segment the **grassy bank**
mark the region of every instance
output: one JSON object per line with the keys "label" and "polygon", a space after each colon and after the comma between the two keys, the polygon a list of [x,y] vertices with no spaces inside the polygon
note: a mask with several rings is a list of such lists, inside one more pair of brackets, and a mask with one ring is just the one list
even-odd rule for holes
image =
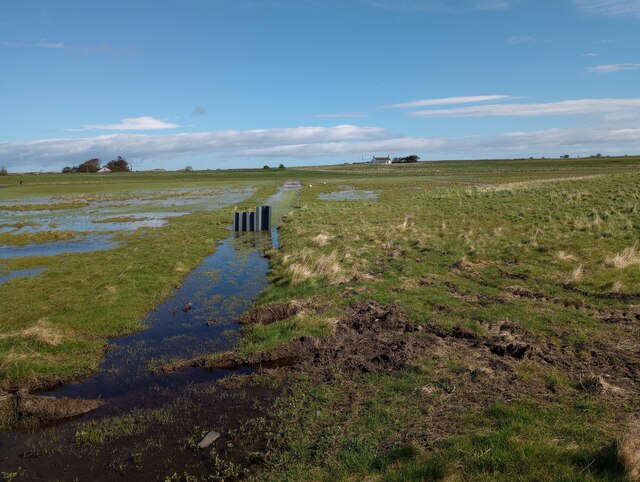
{"label": "grassy bank", "polygon": [[[272,349],[302,336],[328,336],[339,319],[349,316],[348,307],[363,299],[396,306],[416,331],[404,334],[403,341],[422,340],[425,332],[438,334],[437,343],[396,373],[362,373],[344,368],[340,359],[325,369],[332,375],[320,380],[299,370],[289,374],[290,393],[277,403],[275,447],[267,472],[259,477],[271,480],[338,480],[368,477],[386,480],[621,480],[624,476],[617,447],[638,407],[640,358],[634,341],[640,333],[640,259],[638,241],[640,230],[640,167],[636,161],[601,162],[587,160],[568,163],[463,163],[452,166],[410,166],[408,171],[382,167],[385,177],[363,177],[369,166],[354,168],[363,178],[351,177],[349,186],[378,193],[378,201],[322,202],[317,194],[337,190],[333,184],[303,190],[298,209],[288,216],[281,230],[282,249],[272,259],[272,282],[261,303],[296,301],[306,307],[295,316],[267,325],[249,325],[240,352],[246,355]],[[433,168],[448,179],[406,176],[407,172],[424,173]]]}

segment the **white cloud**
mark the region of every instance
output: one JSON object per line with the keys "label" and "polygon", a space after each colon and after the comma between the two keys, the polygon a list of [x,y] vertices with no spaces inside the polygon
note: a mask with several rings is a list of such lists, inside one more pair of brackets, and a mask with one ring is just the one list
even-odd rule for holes
{"label": "white cloud", "polygon": [[603,74],[614,73],[624,71],[640,70],[640,63],[619,63],[617,64],[606,64],[588,67],[586,68],[586,72]]}
{"label": "white cloud", "polygon": [[133,158],[168,158],[188,156],[217,154],[232,157],[244,156],[243,151],[254,149],[267,149],[277,146],[300,144],[315,144],[327,142],[350,142],[385,137],[385,129],[374,127],[362,127],[350,125],[339,125],[332,127],[302,127],[275,129],[259,129],[243,131],[232,130],[181,134],[148,135],[138,134],[115,134],[81,138],[63,138],[29,141],[17,141],[0,143],[0,164],[20,166],[24,163],[47,165],[60,163],[73,164],[92,157],[107,157],[120,154]]}
{"label": "white cloud", "polygon": [[568,115],[577,115],[634,111],[640,108],[640,98],[631,98],[629,99],[586,99],[546,103],[535,103],[527,104],[517,103],[493,104],[446,109],[414,111],[408,114],[413,117],[446,118],[471,118],[506,116],[515,116],[522,117]]}
{"label": "white cloud", "polygon": [[640,0],[573,0],[573,4],[582,12],[591,15],[614,17],[626,17],[631,16],[636,17],[640,17]]}
{"label": "white cloud", "polygon": [[382,108],[411,108],[432,106],[441,105],[449,105],[471,103],[476,103],[490,101],[509,99],[512,96],[504,95],[485,95],[481,96],[465,96],[441,98],[421,100],[395,104],[385,106]]}
{"label": "white cloud", "polygon": [[141,116],[143,117],[131,118],[124,118],[120,123],[114,124],[90,124],[78,129],[69,128],[64,130],[76,132],[94,130],[117,130],[121,131],[126,130],[154,130],[171,129],[179,127],[179,125],[163,121],[150,116]]}
{"label": "white cloud", "polygon": [[115,134],[76,139],[68,138],[0,143],[0,163],[10,169],[59,169],[63,166],[77,163],[92,157],[109,158],[116,155],[122,155],[135,162],[152,160],[155,165],[170,160],[182,161],[189,157],[213,159],[285,158],[297,160],[325,158],[334,162],[378,152],[399,154],[416,153],[426,158],[449,158],[528,157],[532,155],[558,155],[565,152],[577,155],[599,152],[616,153],[632,153],[640,150],[640,119],[630,119],[625,125],[605,124],[522,132],[508,132],[497,136],[439,137],[409,137],[393,134],[384,128],[343,125],[331,127],[305,127],[154,135],[132,134]]}

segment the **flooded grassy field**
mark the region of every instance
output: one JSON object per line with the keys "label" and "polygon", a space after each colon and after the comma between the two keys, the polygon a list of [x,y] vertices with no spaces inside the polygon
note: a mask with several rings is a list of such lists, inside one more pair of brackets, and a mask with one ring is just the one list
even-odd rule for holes
{"label": "flooded grassy field", "polygon": [[[559,161],[493,161],[384,166],[339,166],[281,170],[142,175],[135,181],[123,174],[99,182],[89,176],[34,176],[0,191],[0,251],[24,254],[0,257],[0,408],[4,430],[0,435],[0,464],[5,478],[84,480],[361,480],[624,480],[632,460],[626,455],[636,442],[640,392],[640,275],[639,160],[626,158]],[[237,235],[230,232],[231,212],[271,202],[280,228],[270,233]],[[53,246],[85,241],[103,235],[110,245],[90,252],[55,252]],[[212,445],[198,447],[207,434]]]}

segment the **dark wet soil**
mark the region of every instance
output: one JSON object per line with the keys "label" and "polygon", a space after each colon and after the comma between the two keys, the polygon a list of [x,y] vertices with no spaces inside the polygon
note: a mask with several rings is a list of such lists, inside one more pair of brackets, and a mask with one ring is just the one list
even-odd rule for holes
{"label": "dark wet soil", "polygon": [[[90,480],[102,481],[121,480],[152,481],[176,477],[172,480],[185,480],[187,476],[203,479],[220,480],[243,478],[250,474],[262,460],[262,454],[268,452],[268,435],[265,431],[264,418],[278,391],[271,387],[240,378],[233,384],[233,377],[227,384],[217,385],[206,382],[193,384],[178,391],[171,391],[171,401],[156,407],[152,405],[143,412],[134,410],[96,421],[97,425],[77,420],[55,430],[39,430],[27,433],[11,433],[4,437],[0,459],[1,470],[20,474],[20,480]],[[198,445],[206,433],[213,429],[222,435],[207,449],[199,449]],[[106,438],[91,442],[90,433],[107,434]]]}

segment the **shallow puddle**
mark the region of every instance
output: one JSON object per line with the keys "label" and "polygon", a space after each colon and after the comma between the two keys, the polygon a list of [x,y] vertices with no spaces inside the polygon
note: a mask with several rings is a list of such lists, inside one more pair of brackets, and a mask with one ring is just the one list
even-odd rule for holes
{"label": "shallow puddle", "polygon": [[65,253],[80,253],[111,249],[116,246],[109,235],[92,235],[70,240],[59,241],[43,244],[33,244],[22,246],[0,246],[0,259],[6,259],[35,256],[53,256]]}
{"label": "shallow puddle", "polygon": [[16,270],[4,275],[0,275],[0,285],[11,280],[15,278],[24,277],[33,277],[37,276],[43,272],[45,268],[34,268],[28,269]]}
{"label": "shallow puddle", "polygon": [[[2,206],[58,203],[69,202],[65,198],[54,200],[50,198],[34,198],[27,200],[0,202],[0,233],[7,232],[18,234],[28,232],[40,232],[52,229],[86,232],[93,232],[123,230],[135,230],[141,227],[162,227],[168,218],[198,211],[215,210],[243,202],[255,192],[251,187],[242,189],[231,189],[213,193],[199,194],[197,190],[187,194],[177,191],[173,198],[170,193],[165,193],[168,197],[159,199],[131,198],[123,200],[91,200],[88,205],[76,208],[59,210],[13,211],[2,210]],[[118,223],[117,218],[137,218]],[[102,222],[113,218],[115,222]]]}
{"label": "shallow puddle", "polygon": [[351,189],[351,190],[336,191],[329,193],[323,193],[318,195],[319,199],[327,201],[374,201],[378,199],[378,194],[372,191],[360,190]]}

